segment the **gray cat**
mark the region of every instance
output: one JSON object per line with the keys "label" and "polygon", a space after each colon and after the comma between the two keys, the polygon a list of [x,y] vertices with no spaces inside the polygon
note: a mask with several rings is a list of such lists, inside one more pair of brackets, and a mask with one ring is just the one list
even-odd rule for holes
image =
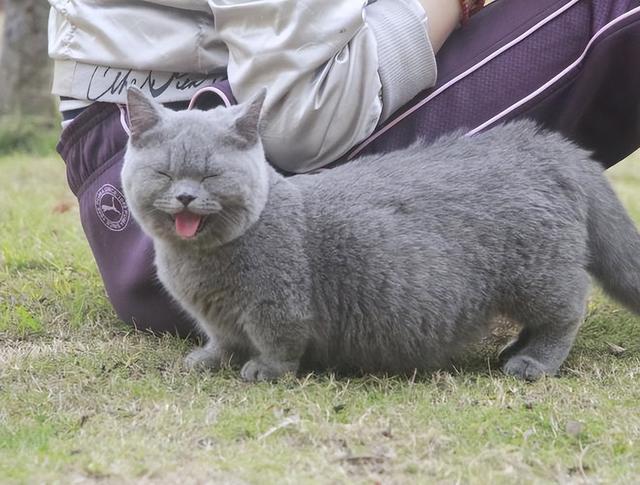
{"label": "gray cat", "polygon": [[503,353],[505,373],[529,380],[556,373],[568,354],[584,315],[592,273],[615,298],[640,314],[640,236],[595,162],[584,152],[556,134],[543,132],[531,122],[519,121],[470,138],[450,135],[427,147],[420,143],[390,154],[368,156],[319,174],[284,178],[266,163],[258,130],[263,94],[247,104],[209,111],[171,112],[131,89],[128,100],[132,130],[122,175],[125,193],[135,218],[154,241],[158,276],[167,289],[208,335],[208,343],[185,358],[189,366],[215,368],[233,358],[241,367],[244,380],[269,380],[304,369],[401,373],[442,367],[485,334],[493,317],[503,315],[522,325],[521,334]]}

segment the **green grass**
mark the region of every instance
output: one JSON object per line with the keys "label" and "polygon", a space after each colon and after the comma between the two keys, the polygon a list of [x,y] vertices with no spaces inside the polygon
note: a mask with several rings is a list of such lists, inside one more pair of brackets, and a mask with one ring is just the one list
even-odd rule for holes
{"label": "green grass", "polygon": [[[78,207],[66,187],[63,163],[55,158],[14,155],[0,160],[0,483],[69,483],[75,481],[110,483],[503,483],[635,483],[640,471],[640,320],[596,292],[591,302],[588,317],[574,349],[560,376],[529,385],[504,376],[496,368],[494,351],[506,336],[502,330],[457,372],[443,372],[411,378],[334,379],[331,375],[286,380],[277,384],[246,385],[230,370],[216,375],[184,371],[180,360],[191,344],[177,339],[134,333],[117,321],[108,302],[78,220]],[[640,159],[626,161],[610,173],[626,206],[640,222]]]}
{"label": "green grass", "polygon": [[12,117],[0,117],[0,156],[16,153],[24,153],[43,156],[50,154],[55,148],[60,129],[60,121],[56,118],[48,118],[17,116]]}

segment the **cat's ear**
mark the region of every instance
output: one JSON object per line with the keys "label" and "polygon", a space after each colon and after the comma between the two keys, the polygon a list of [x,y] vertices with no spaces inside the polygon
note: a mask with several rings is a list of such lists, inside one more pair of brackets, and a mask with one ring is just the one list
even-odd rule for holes
{"label": "cat's ear", "polygon": [[240,112],[234,123],[234,131],[242,145],[247,148],[254,146],[258,141],[260,133],[260,121],[262,108],[266,97],[267,92],[266,88],[262,88],[251,100],[239,106]]}
{"label": "cat's ear", "polygon": [[161,120],[163,107],[155,101],[149,98],[137,87],[132,86],[127,89],[127,103],[131,133],[131,142],[135,145],[139,142],[142,135],[158,125]]}

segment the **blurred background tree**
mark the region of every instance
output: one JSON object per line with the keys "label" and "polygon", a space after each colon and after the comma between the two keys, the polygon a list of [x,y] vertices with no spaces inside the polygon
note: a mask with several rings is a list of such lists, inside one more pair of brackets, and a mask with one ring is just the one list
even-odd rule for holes
{"label": "blurred background tree", "polygon": [[42,136],[46,134],[47,140],[51,140],[53,131],[59,122],[54,98],[50,95],[52,71],[52,65],[47,54],[47,31],[49,7],[47,0],[0,0],[0,16],[4,17],[0,59],[0,152],[4,152],[27,148],[34,143],[41,148]]}

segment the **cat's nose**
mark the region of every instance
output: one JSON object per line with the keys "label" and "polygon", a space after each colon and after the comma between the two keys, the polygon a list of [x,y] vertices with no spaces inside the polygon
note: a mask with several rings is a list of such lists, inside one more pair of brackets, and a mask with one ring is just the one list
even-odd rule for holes
{"label": "cat's nose", "polygon": [[186,207],[194,200],[196,199],[196,197],[192,195],[184,193],[177,196],[176,195],[176,199],[179,201]]}

